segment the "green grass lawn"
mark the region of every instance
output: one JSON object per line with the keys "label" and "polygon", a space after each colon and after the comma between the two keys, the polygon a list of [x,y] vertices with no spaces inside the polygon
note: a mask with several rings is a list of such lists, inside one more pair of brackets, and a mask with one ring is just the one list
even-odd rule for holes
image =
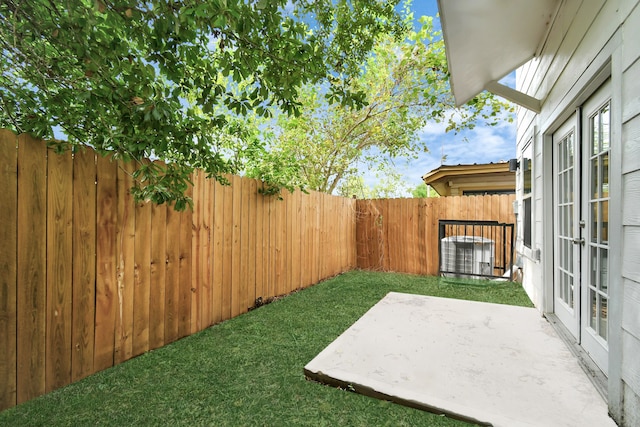
{"label": "green grass lawn", "polygon": [[520,285],[506,282],[492,283],[458,284],[433,277],[355,271],[331,279],[164,347],[92,376],[84,380],[0,413],[0,426],[77,426],[100,425],[129,426],[152,425],[271,426],[299,425],[322,426],[440,426],[469,425],[459,421],[307,381],[303,374],[303,366],[390,291],[527,306],[532,305]]}

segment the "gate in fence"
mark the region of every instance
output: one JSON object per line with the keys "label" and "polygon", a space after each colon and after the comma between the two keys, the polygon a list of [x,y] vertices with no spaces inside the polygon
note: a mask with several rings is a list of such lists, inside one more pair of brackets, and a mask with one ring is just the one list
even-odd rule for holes
{"label": "gate in fence", "polygon": [[445,277],[468,278],[476,279],[507,278],[513,280],[514,245],[515,239],[514,224],[495,221],[443,220],[439,220],[438,246],[439,258],[439,274]]}

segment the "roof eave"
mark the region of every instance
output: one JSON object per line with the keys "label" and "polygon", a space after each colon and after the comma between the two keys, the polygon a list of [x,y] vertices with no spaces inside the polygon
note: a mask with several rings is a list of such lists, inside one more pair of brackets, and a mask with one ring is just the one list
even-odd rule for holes
{"label": "roof eave", "polygon": [[541,111],[541,100],[499,83],[499,80],[541,52],[562,0],[511,0],[507,2],[500,0],[438,0],[438,5],[449,67],[451,89],[457,106],[463,105],[485,89],[537,113]]}

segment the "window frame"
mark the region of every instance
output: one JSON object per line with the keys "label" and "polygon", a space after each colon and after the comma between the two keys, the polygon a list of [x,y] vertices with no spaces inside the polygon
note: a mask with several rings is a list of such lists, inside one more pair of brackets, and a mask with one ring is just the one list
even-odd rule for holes
{"label": "window frame", "polygon": [[523,246],[531,251],[533,250],[533,226],[534,222],[533,205],[534,168],[533,155],[533,135],[528,140],[523,147],[519,161],[520,163],[519,174],[521,182],[522,220],[522,238]]}

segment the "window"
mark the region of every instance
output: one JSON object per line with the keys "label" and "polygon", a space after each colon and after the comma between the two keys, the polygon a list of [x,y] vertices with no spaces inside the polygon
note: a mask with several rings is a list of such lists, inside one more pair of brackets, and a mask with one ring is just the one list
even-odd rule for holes
{"label": "window", "polygon": [[520,170],[522,179],[523,197],[523,242],[526,247],[531,248],[532,246],[532,159],[532,145],[530,140],[523,151],[522,157],[520,161]]}

